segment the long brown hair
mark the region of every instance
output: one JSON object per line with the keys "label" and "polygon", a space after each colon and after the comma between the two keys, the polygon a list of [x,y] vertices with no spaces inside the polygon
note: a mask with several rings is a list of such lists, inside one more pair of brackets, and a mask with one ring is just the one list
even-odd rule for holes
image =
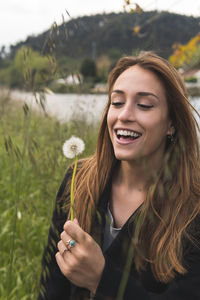
{"label": "long brown hair", "polygon": [[194,109],[189,101],[186,89],[182,79],[178,72],[165,60],[158,56],[150,52],[145,52],[136,57],[125,57],[120,59],[116,66],[111,72],[108,79],[109,91],[109,97],[108,102],[105,108],[100,127],[96,148],[94,155],[80,163],[75,183],[75,203],[76,215],[82,228],[88,232],[91,232],[91,226],[99,199],[105,188],[111,176],[117,161],[114,155],[112,144],[109,136],[107,124],[107,115],[110,104],[110,97],[113,86],[120,74],[128,68],[134,65],[138,65],[142,68],[149,70],[156,74],[162,82],[166,92],[169,111],[169,115],[175,129],[174,139],[173,143],[167,142],[163,165],[153,182],[150,186],[148,192],[146,199],[137,214],[137,221],[133,240],[136,248],[134,259],[137,270],[142,270],[145,266],[146,262],[150,262],[153,273],[156,278],[162,282],[168,282],[174,278],[176,272],[183,274],[186,270],[183,264],[182,257],[183,253],[183,238],[190,238],[188,227],[200,211],[200,180],[199,145],[197,133],[198,125],[194,116]]}

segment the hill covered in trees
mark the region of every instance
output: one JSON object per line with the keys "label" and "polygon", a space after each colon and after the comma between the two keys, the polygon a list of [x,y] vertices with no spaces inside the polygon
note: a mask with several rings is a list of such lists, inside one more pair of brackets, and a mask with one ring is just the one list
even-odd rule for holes
{"label": "hill covered in trees", "polygon": [[83,79],[81,79],[86,86],[86,90],[93,88],[93,84],[106,82],[108,74],[111,69],[115,64],[119,57],[126,55],[133,55],[142,50],[152,50],[166,59],[174,52],[173,45],[178,44],[185,44],[200,31],[200,18],[191,17],[165,12],[160,12],[152,11],[139,14],[133,13],[115,13],[80,17],[76,19],[71,19],[67,22],[59,26],[54,23],[52,27],[48,31],[44,32],[37,36],[30,36],[26,40],[11,46],[11,50],[8,56],[0,55],[0,85],[5,85],[14,88],[24,88],[29,90],[42,89],[47,86],[53,90],[59,92],[74,91],[74,85],[65,80],[70,76],[78,75],[78,81],[80,72]]}
{"label": "hill covered in trees", "polygon": [[[153,11],[151,12],[144,12],[140,14],[120,13],[115,13],[80,17],[76,19],[72,19],[66,23],[59,26],[54,26],[53,30],[45,32],[37,36],[29,36],[26,40],[15,45],[11,46],[11,55],[14,55],[19,48],[23,46],[29,46],[33,49],[45,53],[50,51],[50,48],[54,48],[56,57],[68,57],[82,59],[88,56],[94,58],[117,51],[117,53],[130,55],[139,50],[152,50],[166,58],[173,52],[172,48],[173,44],[178,43],[184,44],[193,36],[197,34],[200,30],[200,18],[191,17],[165,12],[159,12]],[[134,33],[133,28],[140,28],[140,31]]]}

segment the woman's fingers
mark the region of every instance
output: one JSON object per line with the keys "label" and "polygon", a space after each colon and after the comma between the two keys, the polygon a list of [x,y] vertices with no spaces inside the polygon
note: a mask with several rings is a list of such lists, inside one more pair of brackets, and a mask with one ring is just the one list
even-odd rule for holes
{"label": "woman's fingers", "polygon": [[69,235],[65,232],[67,231],[63,231],[60,235],[60,237],[64,244],[68,246],[70,241],[73,241],[73,238]]}
{"label": "woman's fingers", "polygon": [[69,251],[66,246],[63,242],[64,241],[60,240],[57,245],[57,247],[61,255],[64,255],[65,252]]}
{"label": "woman's fingers", "polygon": [[67,234],[72,237],[72,239],[76,241],[81,244],[86,242],[87,241],[88,241],[92,238],[86,232],[81,229],[81,227],[76,223],[78,222],[68,221],[64,224],[64,230],[66,233]]}
{"label": "woman's fingers", "polygon": [[[57,252],[55,256],[56,258],[57,263],[62,273],[67,277],[69,272],[68,264],[66,264],[66,263],[63,256],[60,252]],[[64,254],[65,256],[65,253]]]}
{"label": "woman's fingers", "polygon": [[62,241],[66,247],[67,249],[71,251],[72,248],[76,246],[77,242],[70,237],[72,236],[68,235],[65,231],[63,231],[60,236],[60,237]]}

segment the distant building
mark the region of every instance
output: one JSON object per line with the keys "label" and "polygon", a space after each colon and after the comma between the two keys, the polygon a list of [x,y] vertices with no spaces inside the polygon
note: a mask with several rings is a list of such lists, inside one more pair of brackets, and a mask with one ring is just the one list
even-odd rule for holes
{"label": "distant building", "polygon": [[71,74],[67,76],[65,80],[66,82],[66,84],[71,85],[78,85],[82,83],[83,82],[83,78],[81,74]]}
{"label": "distant building", "polygon": [[83,78],[81,74],[71,74],[69,75],[65,78],[59,78],[56,82],[60,84],[73,85],[78,85],[82,83],[83,82]]}

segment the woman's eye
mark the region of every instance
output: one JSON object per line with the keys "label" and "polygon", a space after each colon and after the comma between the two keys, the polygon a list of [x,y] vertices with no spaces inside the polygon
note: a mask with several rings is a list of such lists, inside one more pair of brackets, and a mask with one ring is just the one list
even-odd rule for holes
{"label": "woman's eye", "polygon": [[153,105],[152,105],[138,104],[138,106],[144,109],[149,109],[153,107]]}
{"label": "woman's eye", "polygon": [[111,102],[111,105],[115,106],[119,106],[123,104],[123,102]]}

